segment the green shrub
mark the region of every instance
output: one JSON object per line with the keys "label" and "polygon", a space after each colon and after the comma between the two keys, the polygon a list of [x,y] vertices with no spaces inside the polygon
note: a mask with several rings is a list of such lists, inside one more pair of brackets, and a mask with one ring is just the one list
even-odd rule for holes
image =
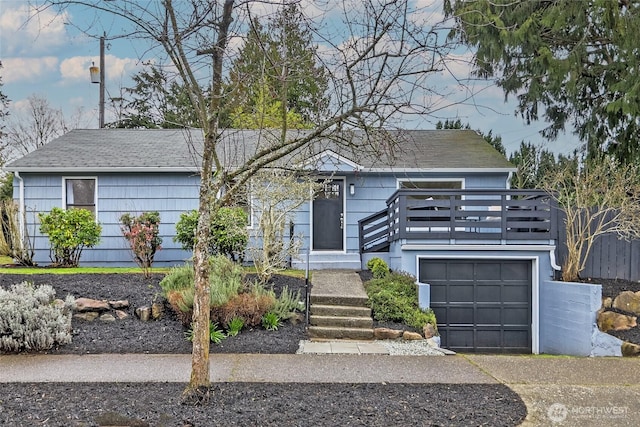
{"label": "green shrub", "polygon": [[388,266],[386,262],[380,258],[375,257],[370,259],[367,263],[367,267],[372,273],[374,278],[382,278],[387,275],[390,271]]}
{"label": "green shrub", "polygon": [[42,351],[50,349],[55,345],[63,345],[71,342],[71,319],[75,301],[72,296],[67,296],[65,301],[55,301],[55,291],[50,285],[43,285],[35,287],[30,283],[25,282],[11,286],[9,290],[0,288],[0,352]]}
{"label": "green shrub", "polygon": [[227,328],[227,332],[229,336],[237,336],[243,328],[244,326],[244,320],[240,317],[235,317],[228,323]]}
{"label": "green shrub", "polygon": [[418,301],[417,288],[414,277],[405,273],[399,273],[395,272],[388,274],[382,278],[373,279],[364,284],[369,298],[369,305],[372,309],[374,318],[379,321],[390,321],[403,323],[414,328],[421,329],[429,322],[435,327],[437,326],[435,316],[432,310],[423,310],[419,308]]}
{"label": "green shrub", "polygon": [[[246,212],[241,207],[220,207],[213,215],[211,221],[211,231],[209,245],[210,250],[212,254],[218,254],[226,256],[236,261],[241,259],[248,242],[248,232],[247,230],[248,220]],[[195,209],[181,214],[178,222],[176,225],[176,234],[174,241],[181,243],[183,249],[188,250],[192,250],[196,242],[196,232],[199,214]]]}
{"label": "green shrub", "polygon": [[281,320],[276,313],[271,312],[267,312],[262,318],[262,325],[264,329],[269,330],[277,330],[278,328],[281,324]]}
{"label": "green shrub", "polygon": [[47,234],[51,245],[51,259],[55,266],[74,267],[78,266],[81,254],[84,248],[91,248],[99,243],[102,229],[90,211],[83,209],[72,209],[64,210],[55,206],[48,215],[41,213],[38,215],[41,223],[40,228],[40,233]]}
{"label": "green shrub", "polygon": [[[224,331],[219,328],[217,323],[210,321],[209,326],[209,331],[210,341],[214,343],[214,344],[218,344],[226,338]],[[194,332],[193,329],[193,324],[184,334],[186,339],[191,342],[193,341]]]}

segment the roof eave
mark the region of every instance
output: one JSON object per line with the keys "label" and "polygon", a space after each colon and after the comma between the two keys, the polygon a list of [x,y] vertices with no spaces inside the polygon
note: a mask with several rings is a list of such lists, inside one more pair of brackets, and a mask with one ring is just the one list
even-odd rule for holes
{"label": "roof eave", "polygon": [[167,173],[177,173],[181,172],[198,173],[198,169],[194,167],[31,167],[9,166],[4,168],[6,172],[33,173],[118,173],[129,172],[133,173],[138,172],[144,172],[148,173],[152,172]]}
{"label": "roof eave", "polygon": [[364,168],[359,172],[382,173],[417,173],[424,172],[447,173],[505,173],[516,172],[518,168],[512,167],[505,167],[467,168],[397,168],[390,167],[386,168]]}

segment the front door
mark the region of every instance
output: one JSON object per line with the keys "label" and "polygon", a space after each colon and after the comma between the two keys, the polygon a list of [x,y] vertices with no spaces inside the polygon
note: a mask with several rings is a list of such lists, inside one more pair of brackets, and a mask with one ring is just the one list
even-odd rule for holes
{"label": "front door", "polygon": [[313,250],[343,250],[344,208],[343,198],[344,180],[325,180],[323,187],[317,194],[313,202]]}

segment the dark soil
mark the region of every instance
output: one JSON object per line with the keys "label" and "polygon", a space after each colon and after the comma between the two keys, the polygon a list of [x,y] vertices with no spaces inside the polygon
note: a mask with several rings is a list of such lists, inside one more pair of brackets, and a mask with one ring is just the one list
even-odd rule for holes
{"label": "dark soil", "polygon": [[[318,426],[469,425],[511,426],[520,424],[526,416],[526,408],[520,397],[506,386],[499,384],[400,384],[216,383],[211,386],[209,403],[196,407],[181,405],[179,398],[186,384],[160,383],[45,383],[29,384],[16,383],[0,387],[0,426],[104,426],[111,425],[134,426]],[[112,322],[73,320],[73,343],[48,352],[54,354],[120,353],[190,353],[191,345],[184,337],[184,328],[167,307],[164,317],[158,321],[142,322],[135,317],[135,308],[149,304],[160,298],[160,274],[146,280],[139,274],[65,275],[38,274],[33,276],[15,275],[0,275],[0,287],[27,280],[39,284],[50,284],[55,288],[58,298],[70,294],[76,297],[130,301],[129,318]],[[261,329],[244,330],[236,337],[227,338],[220,344],[211,346],[211,353],[296,353],[300,340],[306,339],[305,322],[294,325],[287,323],[274,332]],[[285,285],[304,294],[304,280],[277,275],[272,284],[277,293]]]}
{"label": "dark soil", "polygon": [[[640,282],[615,279],[590,279],[584,281],[590,283],[602,284],[602,297],[604,298],[609,297],[613,299],[619,294],[624,291],[629,291],[636,292],[640,291]],[[640,344],[640,325],[625,331],[609,331],[608,333],[624,341],[636,344]],[[637,316],[636,314],[630,313],[617,309],[611,308],[610,311],[613,311],[628,315]]]}
{"label": "dark soil", "polygon": [[[151,305],[155,300],[164,301],[159,284],[164,275],[154,275],[147,280],[140,274],[92,274],[60,275],[40,274],[27,276],[7,274],[0,276],[0,286],[7,286],[26,280],[37,284],[48,284],[54,287],[57,296],[63,298],[69,294],[77,298],[83,297],[101,300],[129,300],[128,318],[111,323],[75,319],[72,321],[73,337],[72,343],[48,352],[54,354],[140,353],[163,354],[191,354],[191,343],[184,338],[185,329],[167,304],[165,308],[165,314],[159,321],[141,322],[135,315],[135,308]],[[299,346],[299,341],[307,338],[304,322],[299,322],[296,326],[287,321],[275,331],[268,331],[262,328],[246,329],[235,337],[229,337],[219,344],[211,346],[211,353],[261,353],[270,354],[295,353]],[[299,290],[303,299],[305,294],[305,280],[281,275],[270,284],[278,295],[284,286],[295,292]]]}
{"label": "dark soil", "polygon": [[218,383],[211,386],[209,403],[196,407],[180,405],[180,397],[185,385],[172,383],[134,384],[57,384],[13,384],[0,390],[0,424],[4,426],[117,426],[384,426],[514,426],[522,423],[527,410],[518,396],[505,385],[468,384],[464,385],[429,384],[328,384]]}

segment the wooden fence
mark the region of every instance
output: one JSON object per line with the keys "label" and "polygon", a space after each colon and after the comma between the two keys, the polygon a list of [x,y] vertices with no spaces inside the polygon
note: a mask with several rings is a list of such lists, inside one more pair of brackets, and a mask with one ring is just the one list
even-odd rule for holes
{"label": "wooden fence", "polygon": [[[607,234],[599,237],[593,244],[590,255],[588,256],[585,269],[580,273],[580,277],[587,278],[620,279],[636,281],[640,281],[640,240],[628,241],[619,238],[614,234]],[[566,237],[565,218],[562,212],[558,214],[559,220],[559,239],[557,251],[557,262],[561,265],[567,254],[567,250],[564,244]]]}

